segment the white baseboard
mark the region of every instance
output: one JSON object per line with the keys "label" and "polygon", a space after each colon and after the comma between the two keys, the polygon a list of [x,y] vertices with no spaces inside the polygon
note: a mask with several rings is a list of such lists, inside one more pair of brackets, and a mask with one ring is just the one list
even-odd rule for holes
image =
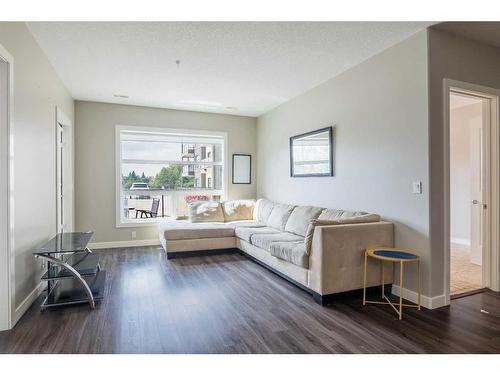
{"label": "white baseboard", "polygon": [[[447,305],[445,295],[435,296],[437,297],[432,297],[421,295],[421,305],[426,308],[430,309],[434,309],[442,307]],[[418,298],[418,293],[409,289],[403,288],[403,298],[417,304]],[[395,296],[400,296],[400,287],[397,285],[392,285],[392,294],[397,295]]]}
{"label": "white baseboard", "polygon": [[151,239],[149,240],[136,240],[124,241],[102,242],[91,243],[88,245],[91,250],[98,249],[116,248],[125,247],[129,247],[152,246],[159,246],[160,244],[159,239]]}
{"label": "white baseboard", "polygon": [[452,237],[451,239],[451,243],[454,244],[466,246],[470,246],[470,240],[468,239]]}
{"label": "white baseboard", "polygon": [[43,290],[45,286],[45,282],[40,282],[30,293],[15,309],[13,318],[12,327],[19,321],[24,314],[31,306],[35,300],[39,297]]}

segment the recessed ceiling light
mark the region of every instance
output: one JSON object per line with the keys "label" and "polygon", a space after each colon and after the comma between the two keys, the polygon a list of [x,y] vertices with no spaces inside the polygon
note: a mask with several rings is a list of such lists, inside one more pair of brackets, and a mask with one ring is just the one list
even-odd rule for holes
{"label": "recessed ceiling light", "polygon": [[130,97],[128,95],[114,94],[113,96],[117,98],[124,98],[126,99]]}

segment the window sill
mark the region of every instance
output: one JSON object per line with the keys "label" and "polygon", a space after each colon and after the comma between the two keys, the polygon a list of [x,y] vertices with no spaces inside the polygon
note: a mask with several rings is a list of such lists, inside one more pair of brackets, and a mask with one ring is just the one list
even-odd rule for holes
{"label": "window sill", "polygon": [[132,220],[124,222],[120,222],[116,224],[116,228],[144,227],[148,227],[157,226],[159,222],[168,221],[174,221],[175,219],[171,217],[161,217],[163,218],[158,218],[147,220],[141,219],[143,220]]}

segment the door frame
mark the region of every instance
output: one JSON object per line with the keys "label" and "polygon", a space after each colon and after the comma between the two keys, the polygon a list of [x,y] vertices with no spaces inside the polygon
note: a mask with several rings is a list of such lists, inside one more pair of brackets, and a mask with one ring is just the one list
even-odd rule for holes
{"label": "door frame", "polygon": [[8,92],[7,97],[7,105],[6,128],[7,138],[0,137],[0,141],[3,142],[2,146],[6,151],[5,155],[9,158],[5,164],[2,159],[0,166],[0,184],[3,184],[2,189],[7,191],[6,201],[7,207],[6,212],[1,212],[0,225],[2,226],[1,231],[6,234],[6,242],[7,246],[4,248],[0,247],[0,330],[7,330],[12,328],[15,314],[15,258],[14,235],[14,130],[12,118],[13,110],[14,86],[14,59],[4,47],[0,44],[0,60],[7,65],[8,72],[7,79]]}
{"label": "door frame", "polygon": [[486,201],[487,207],[485,214],[485,232],[482,268],[483,272],[483,285],[495,291],[500,291],[499,275],[500,271],[499,242],[500,221],[499,217],[500,211],[500,185],[498,168],[500,167],[500,139],[499,106],[500,90],[488,87],[450,79],[444,79],[444,155],[445,172],[444,177],[444,218],[445,222],[444,231],[444,283],[445,304],[449,305],[451,300],[450,295],[450,237],[451,233],[450,204],[450,103],[449,96],[452,91],[489,99],[490,104],[489,109],[489,122],[483,123],[488,128],[484,131],[486,142],[485,141],[486,167],[489,171],[489,182],[485,188]]}
{"label": "door frame", "polygon": [[[62,163],[60,151],[61,144],[59,139],[60,131],[60,125],[65,133],[64,137],[66,142],[65,149],[65,155],[69,160],[70,164],[68,180],[66,182],[63,174],[63,184],[69,184],[69,190],[71,194],[65,202],[66,207],[69,202],[69,214],[64,223],[66,227],[65,230],[73,231],[73,216],[74,212],[73,210],[74,206],[73,202],[74,196],[74,176],[72,156],[72,142],[73,138],[72,133],[73,128],[70,118],[58,107],[56,107],[56,124],[55,128],[56,146],[56,221],[56,227],[58,234],[61,230],[60,223],[61,223],[60,196],[63,192],[59,183],[59,180],[61,176],[61,163]],[[68,191],[68,186],[64,189]]]}

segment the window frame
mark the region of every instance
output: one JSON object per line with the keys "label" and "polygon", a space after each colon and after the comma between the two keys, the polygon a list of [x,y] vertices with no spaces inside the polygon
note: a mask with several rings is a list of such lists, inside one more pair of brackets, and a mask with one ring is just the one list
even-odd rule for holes
{"label": "window frame", "polygon": [[[156,226],[160,220],[170,220],[164,217],[149,219],[142,222],[123,222],[121,213],[122,209],[121,203],[122,175],[122,159],[121,140],[120,136],[122,131],[126,131],[147,132],[165,134],[191,136],[189,135],[214,137],[222,139],[222,190],[221,199],[225,200],[227,196],[228,180],[228,152],[227,145],[228,136],[227,132],[206,130],[190,129],[183,129],[163,127],[151,127],[123,125],[117,124],[115,127],[115,215],[115,222],[116,228],[133,227],[147,227]],[[158,161],[144,160],[140,162],[147,162],[153,164],[158,163]],[[205,164],[201,160],[192,164]],[[185,165],[189,165],[187,162]]]}

